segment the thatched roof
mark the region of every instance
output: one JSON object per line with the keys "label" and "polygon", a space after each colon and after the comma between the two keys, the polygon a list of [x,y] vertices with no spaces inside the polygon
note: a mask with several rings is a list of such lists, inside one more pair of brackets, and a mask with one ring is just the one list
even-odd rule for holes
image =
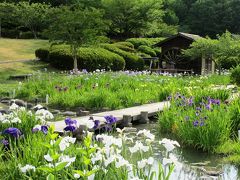
{"label": "thatched roof", "polygon": [[202,37],[198,35],[186,33],[180,32],[179,33],[168,38],[154,45],[154,46],[158,46],[159,47],[163,45],[165,43],[177,37],[182,37],[192,41],[196,41],[198,39],[202,38]]}

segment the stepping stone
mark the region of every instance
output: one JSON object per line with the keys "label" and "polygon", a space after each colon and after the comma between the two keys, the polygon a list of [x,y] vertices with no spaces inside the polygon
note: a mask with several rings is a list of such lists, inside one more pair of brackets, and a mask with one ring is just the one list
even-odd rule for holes
{"label": "stepping stone", "polygon": [[76,116],[76,112],[68,111],[66,111],[60,114],[64,115],[62,116]]}

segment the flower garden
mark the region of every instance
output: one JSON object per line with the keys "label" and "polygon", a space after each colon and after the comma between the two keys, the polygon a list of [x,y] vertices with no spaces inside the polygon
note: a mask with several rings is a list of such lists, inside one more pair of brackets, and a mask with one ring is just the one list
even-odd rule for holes
{"label": "flower garden", "polygon": [[[43,106],[38,105],[30,109],[13,103],[9,107],[9,113],[0,114],[1,145],[0,156],[0,175],[6,179],[132,179],[175,179],[171,176],[177,169],[186,165],[178,159],[175,152],[185,148],[212,154],[220,154],[225,163],[239,164],[239,153],[238,132],[240,121],[240,103],[239,98],[234,98],[238,90],[236,86],[230,86],[230,75],[214,75],[203,77],[185,76],[164,74],[160,75],[150,73],[146,71],[140,72],[113,72],[97,71],[89,73],[84,70],[77,75],[71,73],[37,73],[26,81],[17,84],[15,90],[1,91],[1,96],[7,96],[22,99],[33,104],[36,98]],[[80,107],[93,112],[107,109],[120,109],[148,103],[164,101],[169,101],[171,105],[155,117],[158,134],[153,134],[151,129],[146,129],[130,131],[126,128],[120,129],[116,126],[116,118],[110,115],[105,117],[106,128],[101,133],[93,130],[98,128],[100,121],[91,119],[81,123],[85,127],[81,132],[81,137],[77,136],[78,130],[78,125],[74,117],[64,117],[66,126],[63,133],[57,133],[54,126],[49,126],[47,122],[59,120],[50,112],[54,109],[64,110],[69,108],[73,110]],[[155,156],[156,150],[160,157]],[[46,95],[48,99],[46,104]]]}

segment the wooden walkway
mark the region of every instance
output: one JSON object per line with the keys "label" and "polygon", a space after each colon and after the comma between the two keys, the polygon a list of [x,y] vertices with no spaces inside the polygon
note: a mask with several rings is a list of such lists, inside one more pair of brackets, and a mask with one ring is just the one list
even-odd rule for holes
{"label": "wooden walkway", "polygon": [[[124,126],[128,126],[128,123],[130,123],[134,121],[140,121],[145,124],[149,116],[150,117],[151,117],[157,114],[158,112],[163,111],[164,108],[168,108],[170,104],[168,101],[166,101],[162,102],[142,105],[123,109],[98,113],[87,116],[72,118],[78,122],[77,126],[86,124],[86,122],[90,120],[88,119],[91,117],[95,120],[99,120],[100,122],[100,127],[106,126],[105,125],[105,120],[104,116],[108,116],[111,115],[117,118],[117,124],[121,124]],[[54,125],[55,127],[56,132],[63,132],[63,130],[66,126],[64,120],[63,121],[51,122],[46,123],[49,125]],[[127,121],[126,123],[126,119],[127,117]]]}

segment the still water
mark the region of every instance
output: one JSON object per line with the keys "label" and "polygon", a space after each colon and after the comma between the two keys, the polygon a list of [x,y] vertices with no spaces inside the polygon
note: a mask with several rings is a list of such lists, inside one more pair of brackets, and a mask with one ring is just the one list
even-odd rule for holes
{"label": "still water", "polygon": [[[207,153],[201,152],[191,149],[178,148],[173,152],[182,164],[182,167],[176,167],[170,179],[173,180],[200,180],[206,179],[206,180],[210,179],[229,180],[236,180],[240,179],[238,168],[232,165],[223,163],[222,157],[216,155],[212,155]],[[155,134],[154,151],[154,155],[156,159],[162,159],[164,151],[164,148],[159,144],[159,140],[165,137],[159,134],[157,128],[158,124],[153,122],[149,124],[145,124],[135,125],[133,126],[139,130],[143,129],[147,129],[151,131],[151,133]],[[207,174],[211,173],[214,172],[212,173],[221,172],[219,176],[211,176]]]}

